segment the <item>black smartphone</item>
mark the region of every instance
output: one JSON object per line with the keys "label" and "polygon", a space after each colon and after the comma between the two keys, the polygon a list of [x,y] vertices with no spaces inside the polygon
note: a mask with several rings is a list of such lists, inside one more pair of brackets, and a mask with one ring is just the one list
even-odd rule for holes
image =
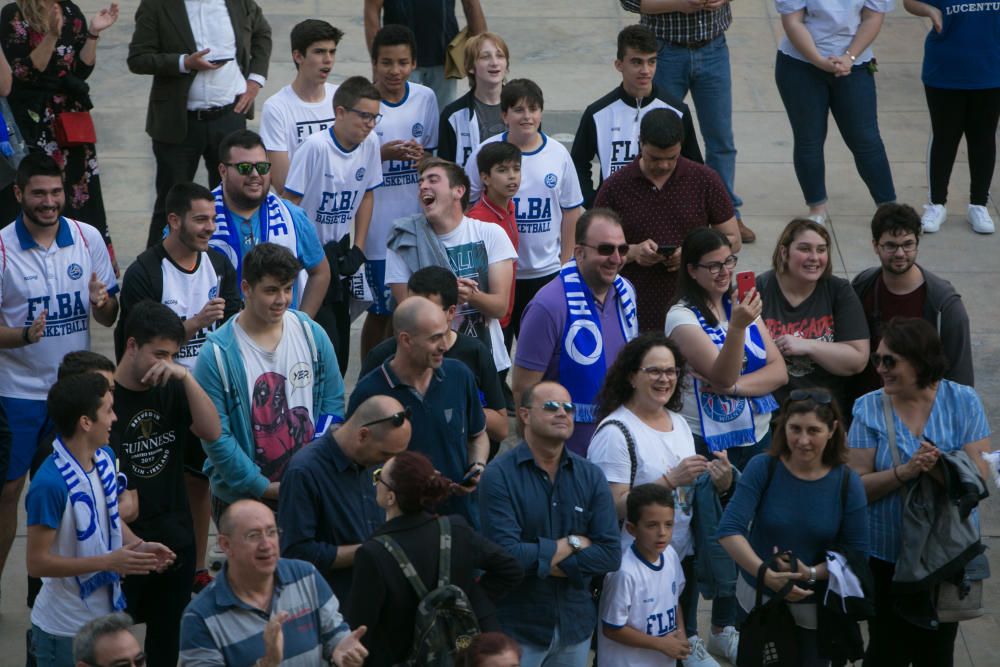
{"label": "black smartphone", "polygon": [[473,467],[462,479],[459,483],[460,486],[466,486],[464,487],[472,486],[476,477],[481,474],[483,468],[477,467]]}
{"label": "black smartphone", "polygon": [[221,65],[230,62],[235,58],[231,58],[214,59],[208,61],[214,65]]}
{"label": "black smartphone", "polygon": [[674,245],[658,245],[657,253],[666,257],[672,256],[676,251],[678,246]]}

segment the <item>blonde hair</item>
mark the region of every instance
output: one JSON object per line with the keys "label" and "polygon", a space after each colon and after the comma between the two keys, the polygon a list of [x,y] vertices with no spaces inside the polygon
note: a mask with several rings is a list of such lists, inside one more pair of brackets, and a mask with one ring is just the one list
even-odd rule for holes
{"label": "blonde hair", "polygon": [[495,33],[487,31],[469,38],[466,43],[465,48],[464,67],[468,75],[469,83],[471,89],[475,89],[475,65],[478,58],[479,51],[487,41],[492,41],[504,55],[507,62],[508,72],[510,64],[510,55],[508,46],[502,37]]}
{"label": "blonde hair", "polygon": [[[42,0],[17,0],[17,5],[23,18],[28,24],[31,29],[40,34],[46,34],[49,26],[49,21],[46,9]],[[60,0],[54,0],[57,4]]]}

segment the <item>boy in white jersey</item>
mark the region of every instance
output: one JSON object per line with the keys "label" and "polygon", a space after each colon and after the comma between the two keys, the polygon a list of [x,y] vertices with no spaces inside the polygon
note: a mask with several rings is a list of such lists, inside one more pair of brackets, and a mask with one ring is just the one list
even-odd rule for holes
{"label": "boy in white jersey", "polygon": [[[541,132],[543,97],[541,89],[532,80],[514,79],[504,86],[501,95],[501,109],[508,131],[486,140],[483,144],[498,141],[506,141],[518,147],[522,154],[521,184],[517,194],[513,199],[519,236],[517,273],[514,302],[510,323],[515,336],[519,335],[521,314],[536,292],[557,275],[562,264],[572,259],[576,224],[582,212],[583,198],[575,168],[569,153],[561,144]],[[475,201],[481,197],[482,186],[477,164],[478,146],[466,163],[466,171],[471,185],[470,200]]]}
{"label": "boy in white jersey", "polygon": [[357,287],[360,276],[355,276],[363,266],[374,201],[374,189],[380,186],[383,179],[379,139],[372,131],[381,119],[379,90],[363,77],[357,76],[344,80],[333,97],[335,120],[332,128],[313,135],[302,144],[292,160],[285,188],[285,197],[305,210],[307,216],[313,223],[330,265],[331,283],[323,305],[315,317],[334,343],[342,373],[346,371],[350,344],[350,300],[352,296],[366,296]]}
{"label": "boy in white jersey", "polygon": [[386,241],[393,222],[398,219],[419,213],[417,161],[437,148],[438,116],[436,96],[430,88],[407,81],[416,66],[416,42],[411,29],[401,25],[387,25],[379,30],[372,41],[372,59],[375,85],[382,97],[380,108],[383,118],[374,131],[380,140],[383,175],[383,185],[375,191],[373,214],[368,236],[365,270],[374,301],[366,317],[361,337],[362,360],[372,348],[391,334],[390,290],[385,285]]}
{"label": "boy in white jersey", "polygon": [[297,72],[294,80],[264,102],[260,130],[269,160],[272,164],[271,181],[275,192],[279,193],[283,190],[291,160],[298,146],[313,133],[328,129],[334,123],[332,99],[337,87],[327,81],[334,64],[337,47],[344,33],[324,20],[307,19],[293,26],[290,36],[292,56]]}
{"label": "boy in white jersey", "polygon": [[15,534],[19,497],[40,437],[47,431],[46,395],[55,381],[59,361],[69,351],[90,348],[90,316],[105,326],[112,326],[118,313],[117,284],[107,247],[100,233],[93,226],[61,216],[65,201],[62,169],[52,158],[42,154],[32,154],[24,158],[18,168],[14,191],[23,212],[0,233],[0,401],[6,414],[12,436],[8,442],[8,463],[0,505],[0,574]]}
{"label": "boy in white jersey", "polygon": [[671,667],[691,656],[691,647],[686,638],[684,621],[678,599],[686,584],[679,557],[670,544],[674,520],[674,504],[672,492],[662,485],[651,483],[632,487],[626,499],[626,529],[636,540],[623,554],[620,570],[606,576],[600,604],[601,631],[598,648],[598,667]]}

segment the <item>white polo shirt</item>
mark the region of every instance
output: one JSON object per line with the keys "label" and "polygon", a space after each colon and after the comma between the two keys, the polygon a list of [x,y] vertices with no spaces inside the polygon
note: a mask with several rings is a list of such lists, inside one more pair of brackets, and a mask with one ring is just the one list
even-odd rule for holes
{"label": "white polo shirt", "polygon": [[90,314],[89,281],[93,271],[103,281],[110,296],[116,294],[119,288],[104,240],[95,228],[85,223],[62,217],[55,240],[47,250],[36,244],[20,217],[0,232],[0,324],[14,328],[29,326],[44,310],[48,311],[44,335],[37,343],[17,348],[0,350],[0,395],[10,398],[45,400],[50,387],[55,383],[58,366],[66,352],[90,348]]}

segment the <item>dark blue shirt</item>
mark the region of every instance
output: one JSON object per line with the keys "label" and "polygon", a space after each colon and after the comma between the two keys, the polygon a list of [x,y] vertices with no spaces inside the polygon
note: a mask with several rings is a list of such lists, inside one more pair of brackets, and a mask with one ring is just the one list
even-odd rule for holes
{"label": "dark blue shirt", "polygon": [[[615,509],[606,478],[598,466],[565,449],[554,481],[537,465],[527,444],[523,443],[498,457],[487,466],[481,480],[483,534],[513,555],[525,571],[525,580],[498,602],[498,617],[503,629],[517,640],[539,646],[549,646],[556,626],[563,644],[578,643],[588,638],[596,626],[597,614],[590,590],[590,579],[619,569],[621,557],[620,537]],[[556,550],[556,541],[571,534],[589,537],[593,544],[557,564],[567,577],[550,576],[552,558]]]}
{"label": "dark blue shirt", "polygon": [[339,545],[360,544],[367,540],[385,520],[384,512],[377,504],[370,470],[359,466],[346,456],[329,431],[296,453],[285,472],[280,487],[278,525],[282,529],[281,552],[283,557],[308,561],[318,569],[340,600],[346,600],[352,581],[352,568],[332,569]]}
{"label": "dark blue shirt", "polygon": [[[422,394],[399,379],[390,366],[391,359],[359,380],[350,398],[347,415],[348,419],[362,402],[374,395],[389,395],[411,410],[411,438],[408,449],[425,454],[443,475],[457,482],[463,478],[471,463],[468,456],[468,444],[471,439],[485,430],[486,422],[474,377],[465,365],[452,359],[445,358],[441,367],[434,371],[426,392]],[[464,496],[454,496],[436,510],[442,514],[460,514],[475,528],[479,527],[477,492]]]}

